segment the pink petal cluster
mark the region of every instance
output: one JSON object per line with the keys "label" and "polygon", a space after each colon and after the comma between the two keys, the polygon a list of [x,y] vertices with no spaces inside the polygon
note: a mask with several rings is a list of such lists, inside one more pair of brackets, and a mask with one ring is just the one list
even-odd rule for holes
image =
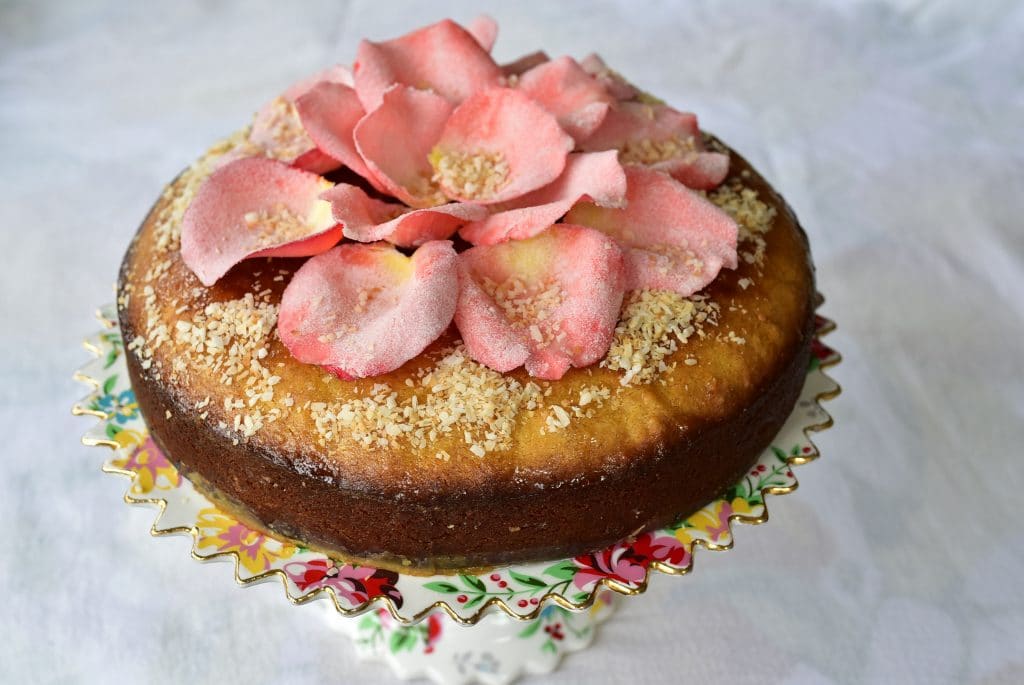
{"label": "pink petal cluster", "polygon": [[[728,174],[728,156],[705,150],[696,117],[650,100],[592,54],[581,62],[537,52],[501,66],[489,54],[498,33],[495,21],[481,16],[464,27],[448,19],[385,42],[361,41],[352,70],[338,65],[295,84],[258,112],[249,135],[249,157],[234,156],[205,182],[183,220],[182,251],[186,263],[207,286],[214,283],[239,261],[256,256],[310,256],[284,292],[279,319],[280,336],[297,360],[321,365],[346,378],[387,374],[418,354],[454,322],[472,358],[502,372],[524,365],[530,375],[557,380],[571,367],[591,365],[606,354],[626,289],[659,287],[688,295],[706,286],[723,266],[736,266],[736,227],[730,218],[691,190],[714,188]],[[457,253],[450,239],[456,234],[476,247]]]}

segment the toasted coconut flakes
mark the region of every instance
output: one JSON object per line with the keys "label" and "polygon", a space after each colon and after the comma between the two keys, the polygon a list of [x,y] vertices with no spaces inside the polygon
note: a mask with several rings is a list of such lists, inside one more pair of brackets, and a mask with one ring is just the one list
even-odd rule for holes
{"label": "toasted coconut flakes", "polygon": [[269,111],[269,117],[265,123],[270,145],[266,145],[261,151],[266,156],[284,161],[289,162],[311,149],[316,147],[303,126],[298,112],[293,102],[283,97],[278,97],[271,104]]}
{"label": "toasted coconut flakes", "polygon": [[601,365],[614,371],[623,371],[620,382],[623,386],[650,383],[672,366],[664,361],[695,333],[700,335],[705,324],[716,325],[719,306],[702,295],[683,297],[673,292],[644,290],[631,293],[626,302],[609,351]]}
{"label": "toasted coconut flakes", "polygon": [[741,244],[739,255],[746,263],[759,265],[763,264],[766,243],[762,235],[770,230],[777,213],[775,208],[760,200],[757,191],[744,185],[739,179],[734,178],[707,194],[708,199],[728,213],[737,222],[739,230],[738,237]]}
{"label": "toasted coconut flakes", "polygon": [[480,283],[481,287],[498,305],[514,329],[526,328],[527,332],[535,342],[543,344],[552,342],[560,331],[556,328],[544,323],[563,301],[565,296],[560,284],[553,278],[531,287],[518,278],[512,277],[499,284],[487,278],[483,278]]}
{"label": "toasted coconut flakes", "polygon": [[431,162],[435,170],[432,181],[447,188],[456,195],[467,200],[486,200],[494,196],[509,181],[509,164],[502,153],[480,152],[469,154],[450,151],[444,152],[438,151],[431,155]]}
{"label": "toasted coconut flakes", "polygon": [[620,151],[620,160],[625,164],[643,164],[648,165],[675,159],[690,157],[696,158],[698,153],[694,137],[683,137],[675,136],[670,138],[659,140],[644,139],[627,141]]}
{"label": "toasted coconut flakes", "polygon": [[341,403],[314,403],[310,409],[323,446],[336,437],[347,436],[365,446],[390,446],[404,443],[423,450],[442,435],[457,435],[468,447],[469,451],[479,457],[491,452],[509,449],[518,414],[541,405],[541,388],[533,382],[521,383],[470,360],[461,345],[452,349],[431,368],[418,377],[414,394],[402,400],[385,384],[375,384],[368,396]]}

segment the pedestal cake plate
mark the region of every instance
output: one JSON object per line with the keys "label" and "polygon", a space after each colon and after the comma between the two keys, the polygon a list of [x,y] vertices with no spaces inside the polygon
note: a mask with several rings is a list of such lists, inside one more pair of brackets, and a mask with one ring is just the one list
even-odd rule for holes
{"label": "pedestal cake plate", "polygon": [[75,377],[93,387],[89,395],[73,407],[73,413],[100,419],[82,439],[85,444],[112,448],[102,470],[126,476],[132,481],[124,497],[126,503],[154,505],[160,509],[150,533],[155,536],[182,534],[192,536],[192,556],[201,561],[224,560],[233,564],[235,581],[244,586],[278,579],[293,605],[324,598],[333,626],[350,637],[361,658],[385,661],[399,678],[427,677],[439,684],[481,683],[492,685],[508,684],[522,675],[551,672],[565,655],[591,645],[598,624],[609,616],[618,598],[643,593],[653,572],[682,576],[693,568],[694,549],[725,550],[732,546],[731,522],[761,523],[767,520],[766,496],[791,493],[798,485],[792,469],[820,456],[807,434],[830,427],[832,420],[818,402],[838,395],[839,387],[822,369],[839,362],[839,355],[818,338],[833,328],[832,322],[817,316],[811,361],[802,393],[788,420],[754,467],[723,496],[668,527],[642,533],[593,554],[454,575],[421,576],[351,564],[247,527],[206,499],[169,463],[150,438],[129,383],[114,307],[106,307],[97,314],[105,329],[87,338],[85,345],[95,356]]}

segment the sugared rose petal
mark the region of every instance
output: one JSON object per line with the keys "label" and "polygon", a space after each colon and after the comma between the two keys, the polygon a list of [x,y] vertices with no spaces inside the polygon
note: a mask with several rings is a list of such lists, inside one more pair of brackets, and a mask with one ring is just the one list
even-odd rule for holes
{"label": "sugared rose petal", "polygon": [[279,96],[262,107],[255,115],[249,139],[263,155],[292,164],[296,167],[317,173],[324,173],[340,166],[338,161],[319,148],[306,132],[296,107],[296,101],[320,83],[339,83],[351,85],[352,77],[348,69],[340,65],[336,65],[294,83]]}
{"label": "sugared rose petal", "polygon": [[354,129],[355,144],[369,171],[385,192],[414,207],[430,207],[444,203],[445,199],[431,179],[434,171],[428,158],[435,143],[441,136],[453,108],[443,97],[432,92],[403,86],[396,86],[386,92],[379,107],[365,116]]}
{"label": "sugared rose petal", "polygon": [[329,203],[318,196],[333,185],[316,175],[264,157],[249,157],[232,162],[214,172],[200,187],[182,219],[181,252],[183,260],[204,285],[211,286],[234,265],[246,258],[267,256],[296,257],[320,254],[341,240],[341,229],[334,220]]}
{"label": "sugared rose petal", "polygon": [[322,82],[311,88],[296,100],[295,105],[302,127],[317,148],[370,182],[380,190],[384,190],[367,167],[356,147],[353,133],[356,125],[366,115],[353,89],[343,84],[334,82]]}
{"label": "sugared rose petal", "polygon": [[614,100],[605,87],[581,68],[577,62],[569,57],[561,57],[541,64],[522,74],[517,84],[518,88],[555,115],[563,129],[578,142],[588,137],[601,125],[610,105]]}
{"label": "sugared rose petal", "polygon": [[486,52],[491,52],[498,34],[498,26],[496,21],[491,17],[487,15],[479,15],[469,22],[466,29]]}
{"label": "sugared rose petal", "polygon": [[403,205],[385,202],[369,197],[360,187],[344,184],[340,184],[322,194],[321,198],[331,202],[335,219],[342,224],[345,237],[362,242],[371,242],[383,240],[399,246],[412,247],[434,240],[448,239],[457,229],[468,221],[481,219],[489,213],[483,206],[464,203],[451,203],[427,209],[410,210]]}
{"label": "sugared rose petal", "polygon": [[354,71],[355,88],[366,111],[372,111],[379,105],[386,91],[396,83],[423,89],[430,89],[456,105],[474,93],[499,83],[501,70],[472,34],[451,20],[444,20],[393,40],[377,43],[364,40],[359,45]]}
{"label": "sugared rose petal", "polygon": [[623,164],[642,165],[667,172],[688,186],[698,189],[711,189],[720,184],[728,173],[728,155],[705,151],[695,114],[677,111],[669,106],[636,102],[621,102],[609,110],[601,126],[580,145],[583,150],[619,149]]}
{"label": "sugared rose petal", "polygon": [[700,190],[709,190],[715,188],[723,182],[728,175],[730,164],[729,156],[723,153],[702,151],[693,156],[672,159],[650,165],[650,168],[667,173],[688,187]]}
{"label": "sugared rose petal", "polygon": [[478,245],[491,245],[513,239],[523,239],[536,235],[565,215],[574,204],[585,199],[602,206],[622,206],[625,200],[627,186],[625,173],[614,150],[595,153],[575,153],[568,156],[565,170],[559,178],[551,184],[500,206],[501,210],[481,220],[468,224],[461,229],[460,234],[465,240]]}
{"label": "sugared rose petal", "polygon": [[566,221],[593,227],[610,235],[627,249],[627,288],[671,290],[686,296],[698,291],[714,280],[722,266],[736,268],[737,225],[728,215],[703,197],[664,173],[640,167],[627,167],[627,206],[622,209],[601,208],[589,203],[578,204],[566,215]]}
{"label": "sugared rose petal", "polygon": [[586,366],[602,358],[610,345],[624,293],[624,265],[621,250],[604,234],[584,227],[559,224],[530,239],[472,248],[460,254],[460,291],[455,320],[470,357],[502,373],[523,365],[535,377],[554,380],[562,377],[570,366]]}
{"label": "sugared rose petal", "polygon": [[583,69],[601,82],[608,90],[611,95],[618,100],[628,100],[638,97],[641,93],[638,89],[627,81],[623,77],[608,66],[599,55],[593,53],[581,60],[580,65]]}
{"label": "sugared rose petal", "polygon": [[568,152],[573,148],[573,141],[560,127],[554,116],[521,92],[506,88],[494,88],[472,96],[455,109],[445,125],[441,138],[429,156],[435,172],[433,177],[447,197],[467,202],[492,203],[507,201],[548,184],[562,174]]}
{"label": "sugared rose petal", "polygon": [[392,371],[419,354],[449,326],[456,306],[458,287],[458,259],[450,241],[435,241],[424,244],[409,258],[387,244],[346,244],[308,260],[294,275],[283,295],[278,320],[278,331],[282,341],[298,361],[324,366],[343,377],[355,378],[374,376]]}

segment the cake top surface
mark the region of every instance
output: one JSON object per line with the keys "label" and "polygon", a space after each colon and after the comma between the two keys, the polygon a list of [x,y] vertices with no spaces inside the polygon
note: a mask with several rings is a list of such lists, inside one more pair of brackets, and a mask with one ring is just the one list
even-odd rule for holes
{"label": "cake top surface", "polygon": [[[756,386],[776,355],[799,334],[810,285],[805,243],[775,194],[739,159],[700,133],[694,117],[653,101],[593,57],[580,61],[536,55],[498,66],[489,57],[490,22],[475,22],[476,35],[447,20],[387,43],[361,43],[354,70],[336,66],[294,86],[259,111],[252,125],[214,147],[170,185],[142,229],[123,267],[118,303],[130,321],[128,345],[147,374],[178,392],[183,407],[245,444],[275,444],[300,469],[353,482],[383,475],[429,487],[443,462],[454,479],[483,481],[497,474],[564,473],[602,441],[613,447],[602,459],[621,459],[666,429],[680,430],[726,411]],[[397,147],[395,131],[409,133]]]}

